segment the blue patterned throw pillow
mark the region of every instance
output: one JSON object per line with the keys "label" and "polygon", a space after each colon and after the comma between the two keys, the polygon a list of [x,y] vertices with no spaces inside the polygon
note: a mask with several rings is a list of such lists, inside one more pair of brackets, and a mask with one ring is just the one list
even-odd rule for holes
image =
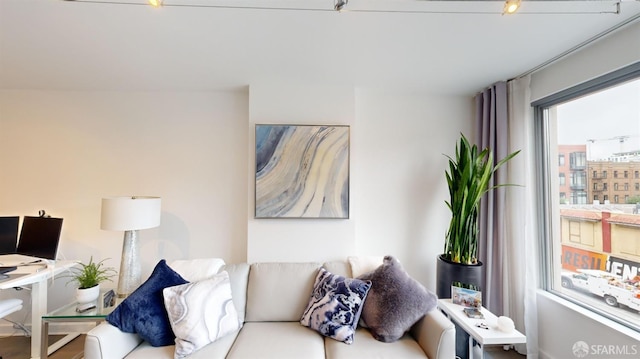
{"label": "blue patterned throw pillow", "polygon": [[171,328],[167,312],[164,305],[163,289],[167,287],[189,283],[166,264],[164,259],[157,264],[149,278],[120,304],[115,310],[106,317],[106,321],[127,333],[135,333],[155,347],[174,344],[175,336]]}
{"label": "blue patterned throw pillow", "polygon": [[300,321],[301,324],[317,331],[323,335],[348,344],[353,343],[353,338],[366,296],[371,286],[371,282],[332,274],[321,267],[316,277],[313,291],[308,305],[304,312]]}

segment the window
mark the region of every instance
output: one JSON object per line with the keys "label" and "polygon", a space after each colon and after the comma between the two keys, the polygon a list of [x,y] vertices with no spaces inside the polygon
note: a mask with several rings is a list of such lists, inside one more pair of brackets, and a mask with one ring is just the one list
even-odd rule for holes
{"label": "window", "polygon": [[640,171],[635,171],[634,174],[634,178],[640,178]]}
{"label": "window", "polygon": [[635,189],[636,191],[640,191],[640,183],[635,183]]}
{"label": "window", "polygon": [[559,162],[559,166],[564,166],[565,164],[565,158],[564,154],[559,154],[558,158]]}
{"label": "window", "polygon": [[[636,197],[639,193],[629,191],[628,183],[607,181],[607,172],[613,172],[613,178],[628,178],[630,173],[637,178],[640,174],[640,131],[640,114],[638,102],[640,95],[640,62],[534,102],[537,153],[541,154],[539,168],[536,172],[539,185],[539,201],[543,205],[539,214],[541,249],[544,259],[543,289],[564,298],[640,332],[640,302],[630,300],[635,294],[629,285],[636,275],[640,274],[640,214],[632,214],[625,202]],[[570,188],[563,187],[563,194],[553,182],[558,179],[559,167],[552,162],[563,152],[569,154],[569,169],[565,168]],[[595,288],[606,288],[621,291],[614,300]],[[614,188],[612,204],[606,191],[610,185]],[[596,204],[584,204],[590,197]],[[605,206],[596,203],[601,198]],[[571,145],[571,152],[563,151]],[[589,178],[585,173],[594,174]],[[640,185],[636,183],[636,191]]]}
{"label": "window", "polygon": [[586,166],[586,153],[582,152],[575,152],[570,154],[570,168],[573,169],[584,169]]}
{"label": "window", "polygon": [[565,175],[564,173],[560,173],[559,176],[559,185],[561,186],[565,186],[566,184]]}

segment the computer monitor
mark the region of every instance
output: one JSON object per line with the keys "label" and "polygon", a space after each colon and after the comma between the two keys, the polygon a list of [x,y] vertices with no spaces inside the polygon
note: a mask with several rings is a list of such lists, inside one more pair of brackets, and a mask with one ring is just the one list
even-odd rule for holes
{"label": "computer monitor", "polygon": [[24,217],[17,249],[17,253],[46,259],[55,260],[57,255],[57,251],[60,237],[63,218],[39,217]]}
{"label": "computer monitor", "polygon": [[11,254],[16,253],[17,242],[18,238],[18,232],[19,216],[10,216],[8,217],[0,217],[0,254]]}

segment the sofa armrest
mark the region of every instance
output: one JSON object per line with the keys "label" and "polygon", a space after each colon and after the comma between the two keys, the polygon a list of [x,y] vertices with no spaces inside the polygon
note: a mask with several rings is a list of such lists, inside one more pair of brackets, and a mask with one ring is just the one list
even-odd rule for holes
{"label": "sofa armrest", "polygon": [[411,333],[421,347],[430,359],[450,359],[455,358],[455,326],[444,314],[436,309],[430,311],[412,327]]}
{"label": "sofa armrest", "polygon": [[86,336],[84,350],[84,359],[108,359],[123,358],[141,343],[142,339],[136,334],[122,332],[116,327],[106,322],[104,322],[89,331]]}

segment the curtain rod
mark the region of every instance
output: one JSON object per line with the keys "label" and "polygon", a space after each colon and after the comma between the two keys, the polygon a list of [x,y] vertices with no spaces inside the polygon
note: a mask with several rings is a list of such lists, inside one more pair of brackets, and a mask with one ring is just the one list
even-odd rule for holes
{"label": "curtain rod", "polygon": [[640,13],[639,13],[620,23],[600,33],[577,45],[548,60],[525,72],[509,80],[509,81],[521,78],[534,73],[550,65],[575,52],[620,29],[640,19]]}

